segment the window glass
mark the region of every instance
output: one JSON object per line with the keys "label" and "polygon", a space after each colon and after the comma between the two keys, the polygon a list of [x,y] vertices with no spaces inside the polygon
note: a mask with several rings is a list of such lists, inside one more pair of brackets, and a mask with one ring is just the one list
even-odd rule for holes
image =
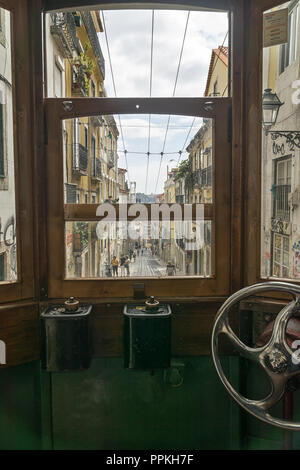
{"label": "window glass", "polygon": [[[287,9],[288,15],[288,42],[264,48],[263,53],[263,89],[271,92],[279,104],[278,116],[273,112],[274,120],[267,125],[263,125],[262,140],[262,254],[261,272],[263,277],[270,277],[292,279],[300,279],[300,132],[300,93],[299,70],[300,65],[299,42],[299,1],[293,0],[273,9],[272,12],[279,10]],[[263,111],[263,122],[266,124],[266,115]]]}
{"label": "window glass", "polygon": [[0,282],[9,282],[17,280],[17,256],[16,233],[16,216],[15,193],[15,174],[14,151],[14,130],[13,119],[12,70],[11,47],[11,16],[10,12],[4,9],[0,8]]}
{"label": "window glass", "polygon": [[[131,232],[135,232],[135,236],[129,237],[123,237],[121,232],[125,229],[124,225],[116,225],[112,223],[106,223],[103,228],[103,237],[99,237],[99,227],[96,222],[76,221],[78,222],[67,222],[65,228],[66,278],[95,278],[146,277],[193,276],[210,277],[212,273],[211,260],[211,252],[212,248],[210,234],[212,225],[211,221],[204,221],[203,226],[203,242],[201,248],[197,249],[193,246],[193,236],[176,239],[175,223],[171,221],[169,235],[165,235],[163,224],[159,222],[157,238],[151,234],[151,224],[147,222],[133,222],[130,228]],[[197,225],[196,221],[192,224],[191,235]]]}
{"label": "window glass", "polygon": [[64,66],[62,71],[63,97],[93,97],[182,96],[228,96],[229,57],[228,44],[228,13],[224,11],[135,10],[120,10],[59,12],[46,14],[45,34],[46,38],[47,96],[54,97],[56,88],[52,65],[55,60],[61,61]]}
{"label": "window glass", "polygon": [[[102,226],[102,236],[97,229],[97,222],[80,221],[66,222],[66,277],[102,277],[127,275],[122,263],[128,256],[129,276],[197,276],[208,277],[212,275],[212,221],[203,221],[203,206],[213,204],[214,180],[214,155],[213,120],[185,116],[149,115],[140,114],[116,116],[106,115],[69,119],[62,122],[62,133],[64,153],[65,183],[64,204],[98,204],[89,215],[95,216],[97,209],[111,205],[118,210],[126,204],[139,205],[137,210],[155,206],[160,208],[165,204],[171,205],[180,215],[181,227],[174,221],[166,205],[165,223],[152,220],[152,212],[146,221],[129,222],[125,227],[116,219],[117,225],[108,223]],[[199,204],[199,218],[190,218],[188,225],[184,224],[185,205]]]}
{"label": "window glass", "polygon": [[[97,204],[107,201],[117,203],[130,202],[153,203],[158,201],[170,203],[195,203],[212,204],[213,198],[213,119],[192,118],[187,116],[145,115],[136,115],[83,117],[65,120],[62,125],[65,177],[65,203],[85,203],[89,201],[83,197],[86,192],[95,195]],[[77,201],[75,196],[78,193],[82,195]]]}

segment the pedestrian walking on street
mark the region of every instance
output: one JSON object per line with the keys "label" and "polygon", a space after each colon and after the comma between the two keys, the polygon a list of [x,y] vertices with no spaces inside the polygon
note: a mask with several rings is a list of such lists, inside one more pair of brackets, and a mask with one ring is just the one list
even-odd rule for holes
{"label": "pedestrian walking on street", "polygon": [[174,264],[173,265],[171,261],[169,261],[166,268],[166,274],[169,276],[174,276],[176,274],[176,270]]}
{"label": "pedestrian walking on street", "polygon": [[136,254],[134,251],[133,256],[134,263],[136,260]]}
{"label": "pedestrian walking on street", "polygon": [[130,261],[128,257],[128,255],[125,260],[125,261],[124,265],[127,272],[127,276],[131,275],[130,274]]}
{"label": "pedestrian walking on street", "polygon": [[118,268],[119,262],[117,258],[115,257],[117,256],[113,256],[111,263],[113,270],[113,276],[117,276],[118,278]]}
{"label": "pedestrian walking on street", "polygon": [[123,253],[120,258],[120,264],[121,272],[121,276],[125,276],[125,261],[126,259]]}

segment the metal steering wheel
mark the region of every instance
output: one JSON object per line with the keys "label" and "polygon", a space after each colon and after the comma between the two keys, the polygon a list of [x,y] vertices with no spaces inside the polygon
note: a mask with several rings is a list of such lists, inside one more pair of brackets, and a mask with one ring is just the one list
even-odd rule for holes
{"label": "metal steering wheel", "polygon": [[[267,282],[262,284],[257,284],[240,290],[228,298],[219,310],[216,317],[212,333],[212,338],[211,343],[213,360],[220,379],[229,393],[236,401],[241,406],[247,411],[256,417],[265,422],[278,427],[294,431],[300,431],[300,422],[292,422],[272,417],[267,411],[279,401],[284,393],[286,382],[294,376],[300,373],[300,361],[295,360],[295,356],[287,344],[285,338],[286,327],[289,319],[297,310],[300,310],[300,287],[296,285],[282,282]],[[251,348],[245,345],[234,333],[228,323],[228,314],[231,308],[238,302],[251,295],[260,294],[269,290],[283,292],[292,294],[295,299],[291,302],[280,311],[276,318],[272,334],[270,339],[267,344],[259,348]],[[225,334],[228,338],[236,350],[244,357],[261,365],[266,372],[271,382],[272,389],[269,395],[262,400],[251,400],[244,397],[234,389],[225,376],[221,365],[218,353],[218,339],[220,334]]]}

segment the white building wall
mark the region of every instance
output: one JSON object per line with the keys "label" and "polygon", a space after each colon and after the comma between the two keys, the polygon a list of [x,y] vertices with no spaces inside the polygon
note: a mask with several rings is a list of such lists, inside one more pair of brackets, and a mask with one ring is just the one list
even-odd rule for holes
{"label": "white building wall", "polygon": [[5,241],[4,239],[6,228],[10,223],[16,224],[15,199],[15,175],[13,119],[12,73],[11,52],[11,36],[10,13],[4,9],[0,9],[1,21],[0,46],[0,99],[3,106],[3,141],[4,163],[4,177],[0,177],[0,219],[1,224],[0,245],[0,254],[5,253],[5,280],[11,281],[16,280],[17,275],[16,258],[16,248],[14,235],[15,225],[11,225],[6,234]]}

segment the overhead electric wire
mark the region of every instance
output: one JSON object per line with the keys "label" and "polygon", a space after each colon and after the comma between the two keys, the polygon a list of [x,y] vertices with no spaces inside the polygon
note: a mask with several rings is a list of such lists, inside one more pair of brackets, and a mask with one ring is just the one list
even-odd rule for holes
{"label": "overhead electric wire", "polygon": [[[179,153],[179,157],[178,159],[177,166],[179,165],[183,151],[183,149],[184,149],[191,132],[195,122],[196,118],[196,116],[193,120],[189,130],[188,134],[182,147],[182,149]],[[228,30],[225,35],[224,39],[221,46],[221,50],[223,48],[228,35]],[[211,75],[212,75],[214,71],[220,56],[220,54],[218,54],[217,57],[217,59],[212,70]],[[228,87],[228,84],[227,84],[222,94],[222,98],[223,97]]]}
{"label": "overhead electric wire", "polygon": [[[150,99],[152,96],[152,90],[153,68],[153,49],[154,27],[154,10],[152,10],[152,14],[151,35],[151,41],[150,62],[150,74],[149,89],[149,93]],[[145,190],[145,194],[147,194],[148,179],[149,163],[150,151],[151,129],[151,114],[149,114],[148,133],[148,143],[147,162],[146,179]]]}
{"label": "overhead electric wire", "polygon": [[[217,59],[215,63],[211,73],[211,75],[210,73],[211,77],[214,71],[220,56],[220,52],[217,56]],[[221,46],[220,45],[221,49],[223,48],[228,35],[228,30],[225,35],[224,39]],[[222,52],[222,50],[218,51],[221,52]]]}
{"label": "overhead electric wire", "polygon": [[[110,51],[107,32],[106,27],[104,15],[103,11],[101,11],[102,16],[103,28],[105,35],[106,44],[108,55],[111,73],[113,86],[115,97],[117,97],[116,88],[113,70]],[[120,116],[121,115],[118,115],[120,130],[123,145],[124,151],[127,174],[129,184],[130,186],[130,179],[128,165],[127,156],[127,152],[125,146],[124,138],[121,121]]]}
{"label": "overhead electric wire", "polygon": [[[190,11],[188,11],[183,38],[182,43],[177,69],[174,87],[172,97],[176,96],[175,95],[178,81],[179,73],[181,65],[182,58],[185,42],[187,31],[190,15]],[[157,188],[160,175],[161,168],[166,142],[168,131],[169,130],[170,118],[171,117],[169,114],[168,118],[165,136],[164,139],[163,149],[162,149],[160,162],[158,174],[154,193],[156,193]]]}
{"label": "overhead electric wire", "polygon": [[[148,155],[148,152],[144,152],[134,151],[128,150],[130,151],[125,150],[125,152],[131,154],[144,155]],[[180,152],[177,151],[175,152],[165,152],[164,155],[176,155]],[[162,152],[149,152],[149,155],[161,155]],[[124,150],[118,150],[118,152],[124,152]],[[187,152],[183,152],[181,153],[185,153]]]}
{"label": "overhead electric wire", "polygon": [[177,163],[177,166],[179,166],[182,155],[183,152],[184,154],[184,149],[187,142],[189,138],[191,132],[194,126],[194,125],[196,118],[195,116],[190,127],[189,131],[182,147],[181,151],[179,151],[179,155]]}
{"label": "overhead electric wire", "polygon": [[228,88],[228,84],[227,84],[222,94],[222,98],[223,97],[225,93]]}

